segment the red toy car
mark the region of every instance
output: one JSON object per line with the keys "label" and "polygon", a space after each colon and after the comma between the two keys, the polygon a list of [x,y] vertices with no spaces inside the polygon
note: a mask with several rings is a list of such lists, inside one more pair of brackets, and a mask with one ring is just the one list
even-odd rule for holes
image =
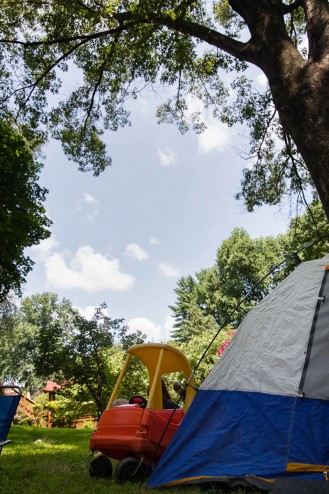
{"label": "red toy car", "polygon": [[[90,464],[90,475],[95,476],[112,476],[112,466],[110,458],[119,460],[115,469],[115,477],[116,481],[139,480],[145,476],[147,469],[152,469],[156,464],[178,428],[195,395],[195,382],[192,376],[192,369],[186,357],[175,347],[165,344],[142,344],[130,348],[124,365],[113,391],[107,407],[101,417],[96,431],[91,435],[90,448],[92,452],[99,451]],[[119,387],[130,361],[133,356],[145,363],[149,376],[149,395],[147,400],[143,396],[137,395],[130,398],[129,403],[111,408],[117,395]],[[178,373],[183,374],[188,385],[184,391],[184,403],[183,408],[175,408],[175,404],[172,404],[173,409],[163,409],[163,374]]]}

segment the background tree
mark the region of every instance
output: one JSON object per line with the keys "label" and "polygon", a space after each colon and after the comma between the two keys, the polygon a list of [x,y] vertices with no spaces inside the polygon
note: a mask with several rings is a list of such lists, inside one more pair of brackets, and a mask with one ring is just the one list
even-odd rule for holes
{"label": "background tree", "polygon": [[[32,394],[36,389],[41,390],[47,380],[53,380],[59,383],[69,384],[59,391],[63,398],[63,414],[67,412],[66,404],[72,399],[72,408],[77,414],[81,412],[81,403],[89,404],[89,409],[100,414],[106,405],[122,366],[128,347],[145,342],[146,336],[140,332],[131,332],[122,319],[113,319],[106,315],[106,305],[103,304],[96,308],[92,319],[88,320],[72,307],[72,303],[67,299],[60,300],[55,293],[46,292],[24,298],[19,308],[7,302],[0,315],[0,334],[2,343],[0,353],[3,358],[0,365],[0,379],[19,383]],[[145,378],[139,364],[135,363],[127,374],[125,396],[130,396],[132,390],[143,385]],[[72,413],[67,416],[72,420]]]}
{"label": "background tree", "polygon": [[[171,332],[171,336],[176,342],[184,344],[189,342],[192,336],[201,334],[205,330],[211,331],[219,327],[214,315],[218,312],[216,307],[212,315],[211,310],[207,304],[207,294],[205,290],[201,291],[204,297],[200,296],[199,284],[200,286],[202,282],[195,282],[195,288],[194,293],[188,293],[190,299],[187,304],[182,288],[175,292],[178,296],[177,304],[169,307],[175,316],[175,322],[173,331]],[[185,305],[183,313],[181,309],[181,305]],[[185,298],[185,303],[182,304],[182,298]],[[180,284],[183,278],[182,278],[177,282]],[[198,272],[195,276],[198,277]]]}
{"label": "background tree", "polygon": [[24,298],[19,309],[18,317],[19,323],[26,327],[30,326],[34,328],[35,336],[30,346],[34,347],[33,354],[33,365],[36,373],[40,379],[46,380],[51,378],[60,379],[60,373],[63,372],[66,364],[68,347],[75,332],[75,312],[73,310],[71,301],[65,298],[59,300],[58,295],[50,292],[45,292]]}
{"label": "background tree", "polygon": [[1,343],[0,348],[0,384],[3,384],[4,376],[10,376],[11,372],[10,371],[11,363],[8,357],[10,355],[12,347],[12,343],[14,340],[14,335],[15,331],[14,326],[14,319],[17,308],[16,307],[16,302],[15,298],[11,295],[6,297],[0,304],[0,339]]}
{"label": "background tree", "polygon": [[197,306],[196,297],[196,288],[197,282],[190,274],[186,277],[181,277],[177,282],[177,286],[174,290],[177,298],[177,301],[175,305],[169,306],[175,318],[175,323],[174,328],[179,328],[178,332],[174,330],[172,333],[172,338],[181,338],[181,341],[186,341],[185,335],[183,331],[181,333],[181,328],[183,323],[187,320],[192,307]]}
{"label": "background tree", "polygon": [[[328,74],[329,66],[327,29],[329,24],[328,0],[218,0],[210,3],[199,0],[137,1],[91,0],[64,2],[53,0],[21,0],[18,9],[15,0],[7,0],[2,7],[2,17],[0,22],[1,78],[0,92],[4,108],[15,109],[18,120],[29,124],[24,128],[34,132],[50,128],[53,136],[61,140],[68,157],[78,162],[81,169],[92,169],[96,175],[111,163],[101,136],[104,129],[113,131],[129,122],[129,114],[125,102],[138,97],[143,88],[161,85],[174,91],[158,110],[158,120],[177,123],[181,131],[185,132],[190,124],[198,133],[205,127],[198,112],[190,114],[188,106],[189,96],[197,97],[222,121],[229,125],[244,123],[250,130],[250,148],[247,155],[253,158],[253,167],[245,169],[240,196],[250,210],[263,203],[276,204],[289,191],[298,192],[314,184],[329,218],[329,177],[327,171],[329,149]],[[74,64],[81,70],[81,85],[47,115],[48,93],[58,93],[61,82],[61,73],[71,70]],[[257,66],[268,79],[268,88],[261,94],[248,78],[247,68]],[[234,90],[236,97],[232,102],[230,89]]]}
{"label": "background tree", "polygon": [[[201,332],[203,327],[217,331],[233,311],[241,300],[262,277],[282,260],[283,252],[282,240],[280,236],[276,238],[268,237],[256,239],[252,239],[244,229],[235,228],[228,239],[224,240],[218,249],[215,264],[212,268],[205,269],[195,274],[195,279],[189,276],[178,281],[178,288],[174,289],[177,296],[176,303],[170,307],[175,317],[174,331],[171,333],[173,340],[186,343],[192,336]],[[229,322],[235,327],[240,323],[246,312],[265,296],[276,284],[280,278],[276,272],[262,282],[240,306]],[[190,281],[186,285],[186,279]]]}
{"label": "background tree", "polygon": [[179,348],[189,360],[192,370],[196,369],[195,373],[195,377],[198,387],[203,382],[224,350],[224,345],[227,346],[234,333],[229,325],[224,328],[210,346],[211,347],[200,362],[201,357],[216,334],[218,328],[212,329],[201,327],[200,326],[198,335],[195,333],[191,335],[188,341],[183,342],[174,340],[173,344]]}
{"label": "background tree", "polygon": [[301,260],[306,261],[322,257],[329,252],[329,227],[326,215],[320,201],[314,201],[308,208],[306,213],[293,219],[292,219],[286,238],[286,252],[289,246],[290,251],[296,251],[303,246],[317,239],[322,237],[325,241],[315,243],[314,245],[304,250],[298,254]]}
{"label": "background tree", "polygon": [[1,204],[0,209],[0,301],[4,300],[10,290],[21,295],[21,285],[25,282],[27,273],[32,269],[33,261],[25,254],[24,249],[33,245],[50,236],[49,228],[52,222],[45,215],[44,203],[47,190],[39,186],[38,181],[42,165],[34,160],[33,154],[22,134],[5,120],[1,120],[1,111],[0,114],[0,172],[1,176],[0,187]]}
{"label": "background tree", "polygon": [[[116,343],[109,352],[107,356],[108,368],[108,372],[111,372],[111,376],[108,376],[108,381],[109,385],[108,390],[108,395],[111,393],[121,370],[127,355],[127,351],[131,346],[141,344],[146,342],[146,335],[139,331],[132,333],[128,326],[123,326],[117,331]],[[144,364],[139,360],[133,357],[130,361],[127,371],[118,390],[118,398],[123,398],[129,400],[134,394],[146,395],[149,378],[147,370]],[[113,364],[117,361],[117,365]]]}
{"label": "background tree", "polygon": [[239,324],[246,313],[251,308],[272,290],[283,277],[274,272],[268,276],[259,284],[258,283],[268,272],[283,260],[284,256],[284,252],[281,235],[274,238],[270,236],[252,239],[244,229],[235,228],[229,238],[223,241],[217,252],[216,261],[216,267],[221,295],[219,298],[219,305],[218,310],[224,320],[228,317],[243,297],[245,297],[256,284],[258,284],[247,299],[243,302],[235,313],[231,322],[235,326]]}
{"label": "background tree", "polygon": [[[194,277],[189,275],[178,280],[176,290],[176,302],[170,307],[175,318],[174,328],[171,334],[173,340],[182,343],[188,342],[192,336],[202,334],[202,328],[219,329],[226,319],[232,314],[229,322],[236,328],[248,311],[266,295],[297,266],[299,262],[321,257],[328,254],[329,242],[329,227],[325,213],[320,202],[316,201],[309,208],[306,214],[292,220],[287,234],[281,234],[275,237],[267,237],[252,239],[244,229],[235,228],[228,238],[222,242],[218,249],[214,266],[196,273]],[[294,255],[292,254],[318,238],[322,240]],[[282,263],[278,269],[273,268]],[[248,295],[247,299],[241,300]]]}
{"label": "background tree", "polygon": [[57,294],[46,292],[22,299],[20,306],[15,306],[11,324],[11,331],[3,331],[2,336],[2,343],[7,349],[4,359],[5,367],[2,372],[3,377],[14,382],[18,382],[32,394],[36,388],[41,390],[46,380],[64,380],[63,374],[66,358],[66,346],[74,331],[72,305],[68,299],[59,300]]}
{"label": "background tree", "polygon": [[105,305],[104,304],[96,308],[92,319],[88,320],[76,312],[74,316],[74,324],[75,332],[72,340],[68,343],[67,350],[67,358],[64,370],[65,376],[69,376],[76,384],[80,384],[92,398],[96,404],[99,414],[104,410],[109,398],[109,390],[107,386],[107,350],[112,347],[117,332],[123,324],[123,319],[112,319],[104,314]]}

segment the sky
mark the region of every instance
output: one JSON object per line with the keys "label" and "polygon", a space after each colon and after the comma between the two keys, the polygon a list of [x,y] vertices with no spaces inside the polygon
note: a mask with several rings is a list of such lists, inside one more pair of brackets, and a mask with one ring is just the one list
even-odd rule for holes
{"label": "sky", "polygon": [[[49,190],[45,204],[48,217],[53,221],[50,238],[26,251],[35,264],[23,288],[23,297],[49,291],[57,294],[60,300],[65,297],[87,317],[91,316],[95,307],[105,301],[110,318],[123,318],[133,331],[140,330],[153,342],[168,341],[173,323],[172,313],[169,308],[176,300],[174,290],[180,277],[189,275],[214,265],[217,249],[236,227],[244,227],[252,238],[286,232],[290,215],[283,209],[263,207],[252,213],[247,213],[242,203],[234,199],[234,195],[239,191],[243,168],[249,165],[240,155],[242,150],[247,148],[248,141],[241,128],[229,128],[213,120],[210,114],[204,113],[207,130],[199,136],[192,131],[182,135],[174,125],[158,124],[155,115],[156,106],[163,102],[150,92],[132,104],[132,125],[105,137],[108,150],[113,160],[112,166],[97,177],[78,171],[77,165],[66,158],[58,141],[49,141],[44,151],[44,167],[39,182]],[[263,84],[263,79],[258,77],[259,85]]]}

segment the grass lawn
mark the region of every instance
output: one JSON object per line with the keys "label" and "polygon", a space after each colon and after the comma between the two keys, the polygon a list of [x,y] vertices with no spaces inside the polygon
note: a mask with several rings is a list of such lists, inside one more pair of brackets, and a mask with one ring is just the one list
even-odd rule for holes
{"label": "grass lawn", "polygon": [[[0,493],[11,494],[23,493],[28,494],[106,494],[112,493],[116,494],[159,493],[161,490],[146,491],[145,486],[131,483],[119,484],[109,479],[92,479],[89,475],[89,443],[91,430],[64,429],[48,429],[17,426],[12,426],[8,436],[13,442],[4,447],[0,459]],[[205,492],[197,487],[181,488],[162,489],[160,493],[176,494],[180,493],[197,494]],[[235,491],[225,491],[227,493],[243,494],[249,492],[240,489]],[[212,489],[205,491],[208,493],[215,492],[219,494],[224,491]]]}

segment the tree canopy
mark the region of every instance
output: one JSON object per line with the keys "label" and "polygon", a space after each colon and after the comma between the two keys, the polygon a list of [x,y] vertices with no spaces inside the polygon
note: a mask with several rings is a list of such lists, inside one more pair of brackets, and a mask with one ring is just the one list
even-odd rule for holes
{"label": "tree canopy", "polygon": [[[319,202],[315,202],[305,214],[292,220],[288,232],[274,237],[269,236],[253,239],[244,229],[238,228],[234,229],[230,236],[222,242],[218,249],[215,262],[212,267],[203,269],[193,276],[189,275],[179,279],[175,290],[176,302],[170,307],[175,318],[175,323],[172,338],[180,344],[185,344],[197,335],[208,329],[216,332],[226,321],[236,327],[252,307],[260,301],[302,261],[322,257],[328,253],[329,235],[329,228],[324,211]],[[307,245],[310,246],[295,255],[293,253]],[[323,240],[310,245],[316,238],[323,238]]]}
{"label": "tree canopy", "polygon": [[270,292],[282,277],[282,273],[274,273],[263,280],[241,304],[240,302],[261,279],[275,266],[282,260],[283,252],[283,243],[281,237],[275,238],[269,237],[252,239],[244,229],[236,228],[228,238],[218,247],[215,265],[196,273],[195,277],[189,276],[179,279],[175,290],[176,296],[176,303],[170,307],[175,317],[175,323],[172,335],[174,340],[183,343],[189,342],[192,336],[200,334],[207,328],[217,331],[232,314],[229,323],[236,327],[250,309],[266,295]]}
{"label": "tree canopy", "polygon": [[[291,190],[305,200],[305,188],[314,186],[329,218],[329,178],[327,171],[329,152],[328,72],[329,64],[328,49],[329,9],[327,0],[218,0],[214,2],[195,0],[136,1],[132,0],[23,0],[18,4],[13,0],[5,0],[2,4],[2,17],[0,21],[0,98],[3,105],[1,112],[14,111],[18,121],[29,125],[24,128],[41,138],[49,131],[53,137],[60,139],[69,158],[78,162],[81,169],[91,169],[96,175],[111,163],[102,135],[104,131],[114,131],[130,122],[127,103],[132,98],[137,98],[146,87],[157,89],[159,85],[173,91],[157,112],[159,121],[177,123],[182,133],[190,126],[198,133],[204,128],[200,112],[189,112],[189,97],[198,98],[219,119],[229,125],[244,123],[250,130],[249,153],[253,166],[245,169],[239,198],[243,198],[249,210],[263,203],[276,204]],[[73,89],[66,99],[59,95],[59,104],[48,111],[49,95],[58,93],[67,72],[76,65],[81,85]],[[249,65],[257,66],[266,76],[269,86],[260,93],[248,77]]]}
{"label": "tree canopy", "polygon": [[[88,320],[72,307],[71,301],[67,299],[60,300],[55,293],[46,292],[24,298],[18,308],[11,300],[0,306],[0,335],[2,343],[0,353],[1,357],[0,368],[0,381],[18,382],[28,391],[41,390],[47,380],[71,384],[63,391],[66,396],[78,395],[78,400],[92,403],[94,412],[101,413],[105,407],[123,363],[124,351],[130,346],[144,342],[146,336],[139,332],[130,332],[123,319],[113,319],[105,314],[106,305],[102,304],[96,308],[92,319]],[[132,380],[130,374],[130,382],[127,386],[128,392],[138,380]]]}
{"label": "tree canopy", "polygon": [[26,276],[32,268],[33,262],[24,251],[25,248],[37,244],[50,235],[49,229],[51,222],[45,215],[44,203],[47,190],[38,184],[38,180],[42,165],[34,159],[33,154],[21,133],[7,121],[0,118],[0,172],[1,176],[0,187],[1,204],[0,209],[0,301],[5,299],[10,290],[21,293],[21,285],[25,282]]}

